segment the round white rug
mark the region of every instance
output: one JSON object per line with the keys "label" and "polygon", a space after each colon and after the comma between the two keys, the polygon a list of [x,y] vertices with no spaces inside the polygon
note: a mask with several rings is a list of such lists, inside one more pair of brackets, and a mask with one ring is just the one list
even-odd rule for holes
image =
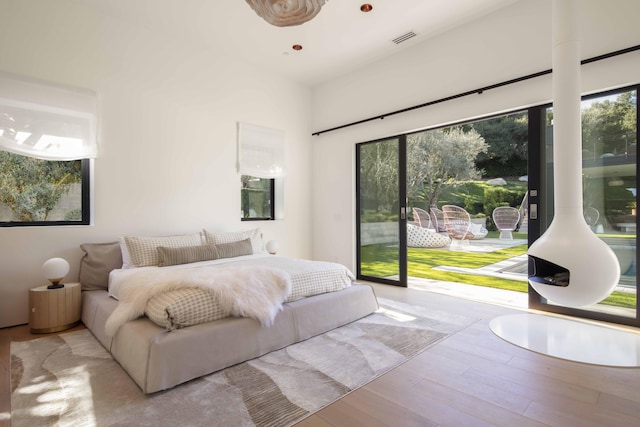
{"label": "round white rug", "polygon": [[499,337],[511,343],[536,352],[563,359],[585,363],[616,367],[640,367],[640,333],[607,327],[581,321],[536,314],[515,314],[498,317],[490,321],[490,329]]}

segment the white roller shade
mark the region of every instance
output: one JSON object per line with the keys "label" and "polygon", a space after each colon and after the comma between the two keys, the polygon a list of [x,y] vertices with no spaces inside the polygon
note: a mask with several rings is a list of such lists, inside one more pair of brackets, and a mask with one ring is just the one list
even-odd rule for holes
{"label": "white roller shade", "polygon": [[285,133],[282,131],[239,122],[238,125],[238,170],[240,174],[263,178],[275,178],[284,176],[285,172],[284,161]]}
{"label": "white roller shade", "polygon": [[51,85],[6,73],[0,72],[0,150],[6,151],[46,160],[73,160],[97,157],[97,96],[92,92]]}

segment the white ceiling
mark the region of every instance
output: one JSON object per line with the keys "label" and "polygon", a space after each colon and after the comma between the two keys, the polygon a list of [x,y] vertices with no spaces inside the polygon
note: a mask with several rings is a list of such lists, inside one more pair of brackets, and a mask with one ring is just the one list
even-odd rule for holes
{"label": "white ceiling", "polygon": [[[519,0],[368,0],[373,6],[373,12],[361,13],[360,6],[365,0],[329,0],[314,19],[300,26],[280,28],[270,25],[260,18],[244,0],[89,0],[88,5],[98,11],[156,31],[161,31],[173,38],[180,38],[192,43],[205,45],[216,55],[226,54],[243,59],[257,67],[309,85],[315,85],[359,68],[482,16],[514,3]],[[401,44],[394,44],[392,40],[411,31],[418,35]],[[301,44],[304,48],[298,52],[292,49],[293,44]]]}

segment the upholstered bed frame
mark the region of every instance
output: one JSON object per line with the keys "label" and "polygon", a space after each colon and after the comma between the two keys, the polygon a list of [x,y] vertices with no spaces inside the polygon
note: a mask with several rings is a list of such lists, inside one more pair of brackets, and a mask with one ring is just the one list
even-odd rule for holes
{"label": "upholstered bed frame", "polygon": [[144,317],[129,322],[120,328],[112,339],[104,333],[105,322],[118,303],[104,291],[84,291],[82,297],[82,321],[146,394],[170,388],[182,383],[287,346],[359,319],[378,309],[377,302],[370,285],[355,284],[343,290],[314,296],[286,304],[271,327],[262,327],[256,319],[232,317],[172,331],[165,330]]}
{"label": "upholstered bed frame", "polygon": [[318,295],[284,304],[284,308],[276,317],[273,326],[264,327],[254,318],[231,317],[168,332],[145,317],[126,322],[112,338],[105,333],[105,323],[112,311],[117,307],[118,301],[110,297],[103,285],[105,272],[122,262],[116,244],[83,245],[86,254],[81,267],[80,280],[83,284],[82,303],[82,320],[85,325],[140,387],[144,393],[151,393],[171,388],[179,384],[265,354],[357,320],[377,310],[377,300],[370,286],[356,283],[342,290]]}

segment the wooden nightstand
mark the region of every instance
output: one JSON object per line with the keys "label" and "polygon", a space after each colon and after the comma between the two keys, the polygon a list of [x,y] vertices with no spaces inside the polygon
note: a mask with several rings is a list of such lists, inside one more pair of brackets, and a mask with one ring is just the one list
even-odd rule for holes
{"label": "wooden nightstand", "polygon": [[55,289],[47,289],[47,286],[42,286],[35,288],[29,290],[29,325],[32,333],[49,333],[61,331],[74,327],[79,323],[81,315],[81,288],[79,283],[65,283],[63,288]]}

